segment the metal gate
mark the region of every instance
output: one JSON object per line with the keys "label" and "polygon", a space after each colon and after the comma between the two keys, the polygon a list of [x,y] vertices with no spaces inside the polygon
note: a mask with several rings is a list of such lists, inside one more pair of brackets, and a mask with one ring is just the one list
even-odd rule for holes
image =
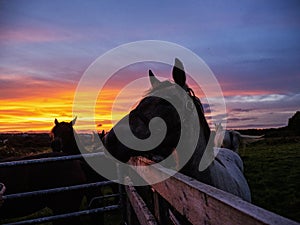
{"label": "metal gate", "polygon": [[[112,197],[119,197],[119,204],[111,205],[103,207],[84,210],[63,214],[49,216],[9,223],[3,224],[4,225],[18,225],[33,224],[44,223],[58,220],[66,218],[77,217],[104,212],[121,209],[122,207],[122,197],[123,193],[121,184],[119,187],[119,193],[115,194],[94,197],[96,198],[91,201]],[[11,194],[3,196],[4,203],[13,199],[22,198],[26,198],[36,196],[40,196],[71,191],[78,190],[83,190],[97,187],[101,187],[106,185],[115,184],[118,180],[108,181],[104,181],[77,185],[64,187],[60,187],[42,190],[20,193]],[[103,157],[105,153],[101,152],[96,153],[91,153],[79,155],[74,155],[54,157],[34,159],[27,160],[13,161],[0,163],[0,168],[7,167],[12,167],[20,165],[40,164],[42,163],[62,161],[82,159],[84,157],[88,158],[93,157]],[[117,169],[118,177],[120,176],[120,172],[117,164]]]}

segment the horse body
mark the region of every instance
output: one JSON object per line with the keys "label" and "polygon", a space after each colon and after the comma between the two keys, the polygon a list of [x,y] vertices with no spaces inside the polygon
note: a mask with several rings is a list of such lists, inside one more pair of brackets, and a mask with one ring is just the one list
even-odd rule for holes
{"label": "horse body", "polygon": [[229,149],[223,148],[215,148],[214,153],[215,151],[216,157],[213,162],[210,166],[210,171],[212,175],[213,173],[212,180],[212,186],[218,187],[218,188],[235,195],[240,197],[249,202],[251,202],[251,198],[250,189],[246,180],[243,173],[243,162],[238,154]]}
{"label": "horse body", "polygon": [[[0,178],[1,182],[5,183],[6,189],[5,195],[40,190],[58,187],[70,186],[85,183],[86,179],[85,175],[81,167],[81,163],[78,159],[73,161],[59,162],[51,162],[40,164],[21,165],[5,168],[0,168]],[[27,215],[47,207],[53,210],[53,212],[58,214],[76,211],[79,209],[83,196],[82,191],[73,191],[66,193],[61,193],[53,194],[41,197],[39,196],[29,197],[31,198],[15,199],[5,201],[0,210],[0,218],[13,218]],[[1,161],[2,162],[45,158],[52,157],[63,156],[67,154],[55,152],[57,153],[47,153],[24,157],[20,157],[16,158],[12,157]],[[63,224],[68,224],[75,221],[72,219],[63,220]]]}
{"label": "horse body", "polygon": [[[111,155],[122,162],[127,162],[133,156],[146,156],[153,160],[158,159],[152,155],[160,156],[158,161],[165,159],[168,156],[176,149],[179,160],[178,164],[182,166],[181,172],[200,181],[236,195],[248,201],[251,201],[250,191],[242,170],[242,162],[238,155],[233,152],[226,149],[219,149],[217,156],[206,168],[198,170],[204,154],[213,157],[215,153],[213,147],[208,146],[210,135],[210,129],[204,115],[202,106],[200,101],[194,94],[185,82],[185,73],[183,70],[183,64],[176,58],[173,70],[173,77],[175,84],[168,81],[160,82],[150,70],[149,72],[150,80],[152,87],[147,96],[141,100],[137,107],[115,125],[111,131],[105,136],[104,141],[106,148]],[[163,119],[167,127],[165,137],[159,145],[150,151],[136,151],[125,145],[120,141],[116,134],[116,129],[120,132],[125,135],[125,139],[130,138],[131,133],[140,139],[145,139],[161,130],[150,130],[150,120],[155,117],[159,117]],[[157,93],[162,92],[167,99],[175,99],[179,106],[180,113],[184,118],[179,117],[177,112],[171,103],[161,98],[155,97]],[[197,145],[193,146],[190,136],[191,137],[200,126],[200,130]],[[186,146],[181,146],[177,150],[177,145],[181,138],[187,140]],[[196,112],[199,123],[190,120]],[[189,153],[193,153],[186,163],[185,157]],[[188,94],[182,95],[182,88]],[[197,110],[191,110],[194,104]],[[129,130],[127,122],[122,122],[129,120]],[[183,126],[185,133],[181,132]],[[189,104],[191,100],[193,105]]]}

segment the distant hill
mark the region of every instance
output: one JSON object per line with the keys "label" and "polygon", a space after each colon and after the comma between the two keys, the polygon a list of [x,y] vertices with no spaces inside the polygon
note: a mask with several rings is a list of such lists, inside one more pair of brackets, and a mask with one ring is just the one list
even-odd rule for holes
{"label": "distant hill", "polygon": [[288,124],[287,128],[290,130],[293,130],[297,132],[298,134],[300,130],[300,111],[298,111],[288,120]]}
{"label": "distant hill", "polygon": [[265,135],[265,137],[283,137],[300,136],[300,111],[297,111],[292,117],[288,119],[288,125],[284,127],[277,128],[259,129],[255,129],[239,130],[239,132],[243,134],[254,135]]}

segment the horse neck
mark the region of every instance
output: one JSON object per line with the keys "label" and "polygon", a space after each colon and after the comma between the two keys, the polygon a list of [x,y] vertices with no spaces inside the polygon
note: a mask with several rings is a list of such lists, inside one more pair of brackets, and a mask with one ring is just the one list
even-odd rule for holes
{"label": "horse neck", "polygon": [[[200,129],[198,141],[196,148],[192,156],[182,170],[182,174],[183,173],[196,179],[209,184],[211,183],[211,178],[210,174],[209,169],[205,169],[204,171],[199,171],[199,166],[204,154],[205,153],[208,153],[209,157],[212,157],[213,151],[213,140],[212,138],[210,139],[211,132],[208,124],[204,115],[203,110],[199,107],[201,103],[195,102],[196,107],[199,117],[199,125]],[[207,152],[206,151],[207,146],[209,148]]]}
{"label": "horse neck", "polygon": [[[205,135],[204,136],[206,143],[208,143],[211,133],[211,131],[206,119],[204,113],[202,109],[202,105],[201,107],[198,102],[196,102],[196,106],[197,112],[199,116],[200,129],[202,128],[201,132]],[[196,101],[198,100],[194,100],[194,102]],[[199,138],[200,140],[200,137]]]}
{"label": "horse neck", "polygon": [[198,114],[200,131],[199,134],[197,146],[195,151],[194,152],[193,157],[192,157],[194,162],[192,163],[198,166],[200,162],[208,143],[209,143],[210,139],[211,131],[206,119],[204,113],[200,100],[194,96],[193,98],[192,96]]}
{"label": "horse neck", "polygon": [[207,143],[204,132],[204,128],[200,125],[199,137],[198,140],[195,151],[194,151],[192,156],[188,163],[187,163],[190,168],[190,169],[194,170],[194,169],[198,168],[200,162],[202,158],[206,148],[207,144]]}

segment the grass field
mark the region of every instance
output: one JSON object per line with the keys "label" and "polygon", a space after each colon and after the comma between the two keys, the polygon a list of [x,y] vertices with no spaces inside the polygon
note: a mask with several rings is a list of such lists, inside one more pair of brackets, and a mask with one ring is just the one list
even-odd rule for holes
{"label": "grass field", "polygon": [[252,195],[252,200],[254,204],[288,218],[298,221],[300,221],[300,199],[299,195],[300,185],[300,137],[293,137],[289,138],[267,138],[259,142],[253,143],[245,148],[240,150],[240,154],[244,162],[245,171],[245,175],[249,183]]}

